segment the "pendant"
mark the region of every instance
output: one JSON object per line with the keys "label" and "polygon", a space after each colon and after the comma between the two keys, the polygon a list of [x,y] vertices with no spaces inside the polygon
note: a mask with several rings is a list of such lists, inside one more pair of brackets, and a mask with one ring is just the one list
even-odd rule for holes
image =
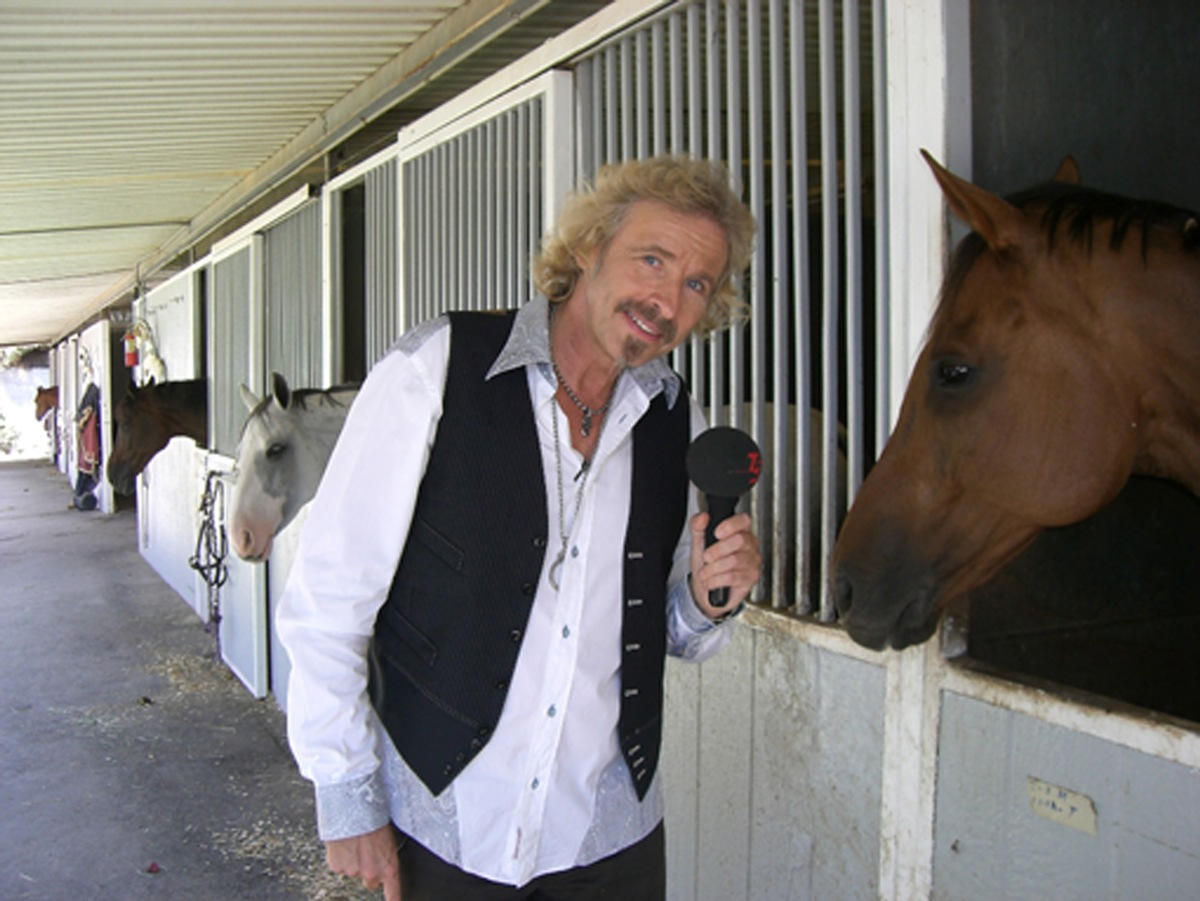
{"label": "pendant", "polygon": [[581,434],[585,439],[590,433],[592,425],[592,411],[589,409],[584,409],[581,424]]}
{"label": "pendant", "polygon": [[550,584],[555,591],[559,591],[560,585],[558,574],[565,561],[566,550],[565,546],[558,554],[552,564],[548,573],[548,580]]}

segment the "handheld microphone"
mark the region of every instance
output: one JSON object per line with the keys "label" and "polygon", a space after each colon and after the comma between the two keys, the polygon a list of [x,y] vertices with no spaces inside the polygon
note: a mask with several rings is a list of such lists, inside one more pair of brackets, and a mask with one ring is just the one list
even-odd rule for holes
{"label": "handheld microphone", "polygon": [[[720,523],[734,514],[740,497],[756,484],[761,474],[762,456],[759,447],[747,433],[731,427],[719,426],[706,430],[694,439],[687,451],[686,466],[689,478],[705,495],[710,517],[705,536],[706,547],[715,543],[715,529]],[[729,603],[729,588],[724,587],[710,590],[709,599],[712,606],[723,607]]]}

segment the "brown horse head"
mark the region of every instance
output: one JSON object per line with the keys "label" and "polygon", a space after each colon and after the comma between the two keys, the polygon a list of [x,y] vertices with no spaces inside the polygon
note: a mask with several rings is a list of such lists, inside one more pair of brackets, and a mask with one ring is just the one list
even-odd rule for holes
{"label": "brown horse head", "polygon": [[106,467],[108,480],[119,494],[128,495],[134,492],[134,479],[157,453],[175,436],[189,437],[203,445],[207,442],[207,385],[203,379],[156,384],[152,381],[141,389],[131,383],[119,403],[113,409],[114,431],[114,448]]}
{"label": "brown horse head", "polygon": [[50,411],[58,406],[58,386],[45,387],[38,386],[36,390],[35,405],[36,420],[41,421]]}
{"label": "brown horse head", "polygon": [[1079,188],[1073,161],[1061,168],[1058,180],[1006,201],[949,173],[926,155],[952,211],[973,228],[954,256],[925,346],[916,363],[893,434],[849,512],[834,552],[836,606],[852,638],[870,648],[903,647],[929,639],[946,604],[981,585],[1048,527],[1077,523],[1111,502],[1134,471],[1173,477],[1200,491],[1200,425],[1194,412],[1200,399],[1200,275],[1196,217],[1164,204],[1134,201]]}

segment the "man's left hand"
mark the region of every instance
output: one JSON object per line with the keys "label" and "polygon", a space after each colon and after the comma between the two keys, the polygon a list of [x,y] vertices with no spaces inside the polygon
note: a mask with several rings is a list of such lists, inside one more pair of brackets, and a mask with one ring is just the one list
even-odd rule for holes
{"label": "man's left hand", "polygon": [[[715,620],[734,610],[745,601],[754,585],[760,577],[762,560],[758,540],[752,529],[751,517],[744,513],[731,516],[719,524],[715,531],[716,542],[705,548],[705,532],[709,519],[709,513],[699,513],[691,520],[692,543],[691,566],[691,579],[692,593],[698,607],[709,618]],[[713,606],[709,600],[710,590],[729,587],[729,603],[720,607]]]}

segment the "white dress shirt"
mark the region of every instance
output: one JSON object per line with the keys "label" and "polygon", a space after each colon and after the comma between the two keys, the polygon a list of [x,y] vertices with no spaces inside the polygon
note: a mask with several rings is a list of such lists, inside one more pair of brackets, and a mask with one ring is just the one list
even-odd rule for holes
{"label": "white dress shirt", "polygon": [[[658,777],[640,803],[615,738],[620,702],[622,554],[629,511],[633,428],[658,392],[678,393],[678,379],[661,360],[624,372],[619,378],[576,509],[582,458],[570,445],[567,419],[554,401],[556,382],[550,369],[546,301],[540,297],[523,308],[491,373],[524,367],[542,450],[549,529],[546,557],[524,639],[500,720],[488,744],[441,795],[435,798],[400,758],[368,701],[366,651],[406,540],[422,478],[440,417],[451,330],[444,318],[416,328],[374,367],[354,403],[314,499],[277,615],[277,631],[292,661],[288,695],[288,734],[300,771],[316,785],[319,833],[324,841],[362,834],[394,821],[401,830],[452,864],[491,881],[521,886],[538,875],[596,862],[644,838],[663,817]],[[690,532],[685,526],[678,542],[668,593],[668,653],[697,661],[713,656],[728,641],[728,628],[713,626],[694,605],[688,586]],[[561,510],[569,541],[557,591],[546,577],[560,548],[558,478],[554,439],[556,415],[564,495]],[[705,427],[700,409],[692,401],[692,435]],[[693,491],[688,515],[697,510]]]}

